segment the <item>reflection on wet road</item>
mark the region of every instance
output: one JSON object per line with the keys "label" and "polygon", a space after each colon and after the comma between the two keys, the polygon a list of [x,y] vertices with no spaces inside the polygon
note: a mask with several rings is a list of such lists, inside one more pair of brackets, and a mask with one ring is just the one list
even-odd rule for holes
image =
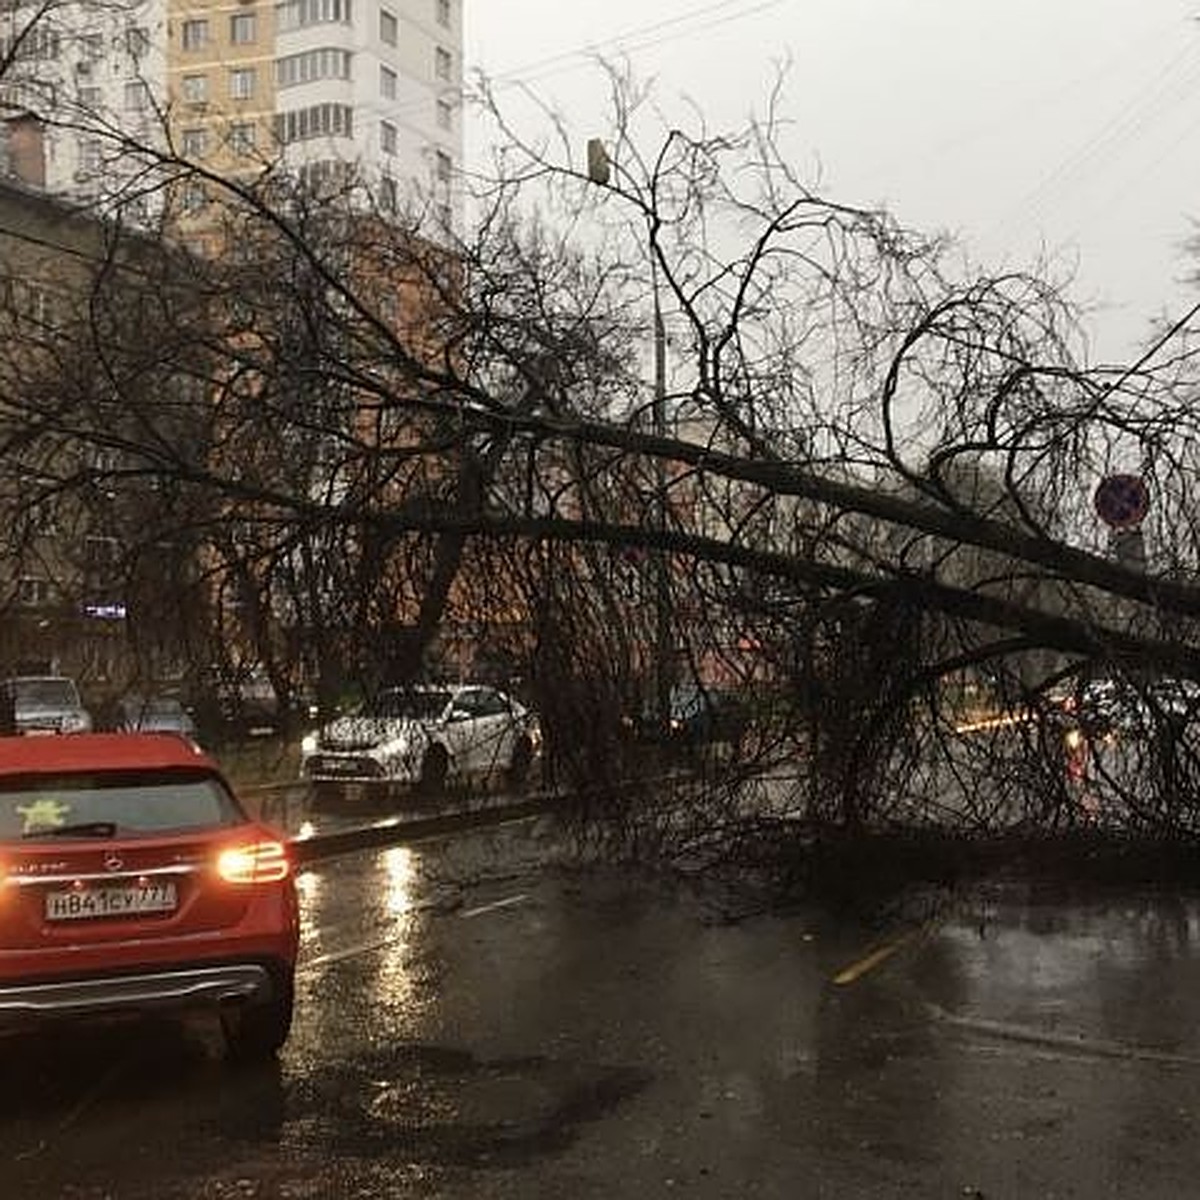
{"label": "reflection on wet road", "polygon": [[1188,1196],[1200,1161],[1200,901],[1167,896],[1077,898],[1000,889],[943,907],[926,926],[880,938],[807,912],[728,923],[695,896],[642,880],[545,865],[552,854],[535,827],[416,848],[399,847],[325,864],[303,876],[304,935],[296,1032],[275,1068],[239,1072],[219,1059],[219,1037],[206,1023],[68,1030],[4,1042],[0,1140],[3,1198],[437,1197],[814,1196]]}

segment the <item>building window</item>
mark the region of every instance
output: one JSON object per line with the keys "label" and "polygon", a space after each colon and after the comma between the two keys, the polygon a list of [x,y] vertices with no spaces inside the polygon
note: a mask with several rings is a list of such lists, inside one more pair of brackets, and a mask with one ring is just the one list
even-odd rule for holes
{"label": "building window", "polygon": [[397,151],[397,129],[395,125],[383,120],[380,125],[380,139],[382,151],[386,154],[395,155]]}
{"label": "building window", "polygon": [[299,141],[309,140],[327,136],[349,138],[353,136],[353,111],[350,106],[338,104],[324,104],[302,109],[279,113],[275,117],[275,135],[278,142],[284,145]]}
{"label": "building window", "polygon": [[438,206],[438,219],[440,227],[443,231],[449,232],[452,228],[452,215],[450,206],[447,204],[442,204]]}
{"label": "building window", "polygon": [[196,104],[206,102],[208,95],[208,83],[207,76],[202,74],[184,75],[181,82],[181,92],[183,100],[188,103]]}
{"label": "building window", "polygon": [[452,74],[452,57],[448,50],[441,46],[435,48],[435,75],[439,80],[450,81]]}
{"label": "building window", "polygon": [[32,327],[43,328],[52,323],[54,318],[49,294],[46,288],[40,284],[16,278],[6,282],[7,302],[12,306],[13,314],[19,321]]}
{"label": "building window", "polygon": [[299,173],[302,185],[315,195],[331,195],[335,190],[344,189],[352,180],[352,168],[347,162],[336,160],[319,160],[301,165]]}
{"label": "building window", "polygon": [[[101,535],[92,535],[85,538],[84,547],[84,566],[90,572],[103,573],[108,571],[117,564],[120,558],[120,546],[116,537]],[[117,469],[115,462],[110,469]]]}
{"label": "building window", "polygon": [[33,577],[23,577],[18,580],[17,593],[17,600],[20,605],[28,607],[41,607],[48,604],[50,597],[50,589],[49,584],[46,580]]}
{"label": "building window", "polygon": [[275,65],[276,84],[280,89],[326,79],[350,80],[352,73],[352,52],[337,48],[321,48],[278,59]]}
{"label": "building window", "polygon": [[182,22],[181,35],[182,50],[188,51],[201,49],[207,45],[209,38],[209,28],[207,19],[189,19]]}
{"label": "building window", "polygon": [[29,525],[32,532],[41,536],[54,536],[59,532],[56,512],[53,502],[44,500],[36,502],[28,512]]}
{"label": "building window", "polygon": [[208,146],[208,137],[207,130],[200,128],[190,128],[183,130],[181,141],[181,149],[184,156],[191,158],[201,158],[206,155]]}
{"label": "building window", "polygon": [[396,46],[398,42],[398,24],[396,16],[385,9],[381,9],[379,17],[379,34],[382,41],[387,45]]}
{"label": "building window", "polygon": [[151,214],[151,206],[149,198],[143,194],[137,194],[121,201],[119,210],[126,221],[135,225],[143,225],[149,221]]}
{"label": "building window", "polygon": [[398,205],[397,188],[395,180],[385,175],[381,180],[380,189],[380,204],[383,211],[389,214],[394,214],[397,210]]}
{"label": "building window", "polygon": [[440,150],[436,152],[435,160],[436,166],[436,177],[440,183],[449,184],[451,177],[453,164],[450,155]]}
{"label": "building window", "polygon": [[438,127],[444,130],[451,130],[453,126],[453,107],[449,101],[438,99],[436,109],[437,123]]}
{"label": "building window", "polygon": [[150,47],[150,32],[146,27],[140,26],[127,27],[125,34],[125,43],[126,53],[136,61],[141,59],[149,53]]}
{"label": "building window", "polygon": [[351,24],[351,0],[284,0],[276,6],[278,31],[288,32],[314,25],[334,23]]}
{"label": "building window", "polygon": [[81,107],[94,111],[101,103],[101,88],[94,85],[88,85],[78,87],[78,102]]}
{"label": "building window", "polygon": [[245,155],[254,151],[256,144],[256,126],[252,123],[233,123],[229,129],[229,146],[234,153]]}
{"label": "building window", "polygon": [[81,45],[83,56],[86,60],[94,62],[100,59],[104,52],[104,39],[102,34],[96,33],[88,33],[81,38]]}
{"label": "building window", "polygon": [[25,35],[17,45],[12,38],[0,38],[0,54],[11,55],[13,62],[42,60],[47,61],[57,61],[60,56],[61,45],[59,33],[45,24],[31,23],[26,29]]}
{"label": "building window", "polygon": [[256,68],[234,68],[229,71],[228,80],[229,95],[232,100],[248,100],[254,96],[256,87]]}
{"label": "building window", "polygon": [[181,244],[186,251],[194,257],[202,259],[210,256],[212,248],[212,239],[202,234],[195,234],[181,239]]}
{"label": "building window", "polygon": [[436,19],[438,24],[444,27],[449,27],[451,23],[451,5],[450,0],[436,0]]}
{"label": "building window", "polygon": [[134,112],[143,112],[150,108],[150,99],[147,84],[143,81],[133,81],[125,84],[124,93],[124,106],[127,111]]}
{"label": "building window", "polygon": [[253,44],[256,39],[256,15],[252,12],[234,14],[230,19],[230,42],[235,45],[246,45]]}
{"label": "building window", "polygon": [[103,149],[101,141],[95,138],[83,139],[79,146],[79,159],[80,169],[85,172],[95,172],[100,170],[103,164],[102,158],[103,154]]}
{"label": "building window", "polygon": [[381,65],[380,72],[380,93],[383,98],[395,100],[397,94],[397,75],[395,71],[386,65]]}
{"label": "building window", "polygon": [[189,180],[182,185],[180,195],[180,204],[183,211],[189,213],[193,213],[204,207],[207,202],[207,196],[203,184],[195,180]]}

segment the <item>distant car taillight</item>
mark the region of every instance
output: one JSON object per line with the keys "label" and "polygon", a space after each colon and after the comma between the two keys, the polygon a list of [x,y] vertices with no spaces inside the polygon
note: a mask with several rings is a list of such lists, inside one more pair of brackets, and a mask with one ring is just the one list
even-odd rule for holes
{"label": "distant car taillight", "polygon": [[253,884],[274,882],[284,879],[290,874],[291,866],[286,849],[279,841],[262,841],[226,849],[220,853],[217,863],[217,870],[222,879],[232,884]]}

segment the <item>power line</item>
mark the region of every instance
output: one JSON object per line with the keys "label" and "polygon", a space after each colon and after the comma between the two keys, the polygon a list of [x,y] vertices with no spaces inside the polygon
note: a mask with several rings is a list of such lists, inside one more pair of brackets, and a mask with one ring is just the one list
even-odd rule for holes
{"label": "power line", "polygon": [[[719,0],[684,13],[543,58],[493,76],[493,82],[505,88],[535,81],[588,63],[591,58],[613,52],[632,55],[734,22],[778,6],[788,0]],[[703,19],[730,7],[736,10],[710,20]]]}
{"label": "power line", "polygon": [[1067,155],[996,224],[996,232],[1002,231],[1022,219],[1033,218],[1047,207],[1055,197],[1068,191],[1100,161],[1110,161],[1117,150],[1142,133],[1149,123],[1193,94],[1196,82],[1200,77],[1200,63],[1187,61],[1194,55],[1194,47],[1189,44],[1174,53],[1164,67],[1125,105],[1105,121],[1086,140]]}
{"label": "power line", "polygon": [[[982,121],[975,121],[960,127],[958,131],[919,151],[919,158],[915,159],[912,146],[907,147],[881,170],[885,174],[898,165],[908,165],[916,161],[943,162],[948,154],[959,152],[963,147],[975,145],[981,140],[1012,129],[1015,121],[1032,112],[1044,113],[1046,108],[1061,103],[1066,97],[1099,79],[1109,78],[1119,67],[1128,70],[1130,57],[1135,50],[1141,50],[1162,38],[1163,34],[1177,26],[1177,20],[1173,17],[1170,22],[1154,27],[1132,45],[1123,45],[1119,51],[1089,69],[1015,103],[1010,103],[1004,114]],[[1138,57],[1144,59],[1149,56],[1142,54]]]}
{"label": "power line", "polygon": [[[590,65],[594,57],[616,52],[632,55],[734,22],[789,2],[789,0],[719,0],[684,13],[629,30],[618,35],[572,48],[486,78],[498,91],[532,83],[562,73]],[[424,110],[429,103],[424,97],[390,106],[388,111],[398,116]],[[701,19],[729,8],[736,10],[707,22]],[[685,27],[671,33],[678,26]]]}

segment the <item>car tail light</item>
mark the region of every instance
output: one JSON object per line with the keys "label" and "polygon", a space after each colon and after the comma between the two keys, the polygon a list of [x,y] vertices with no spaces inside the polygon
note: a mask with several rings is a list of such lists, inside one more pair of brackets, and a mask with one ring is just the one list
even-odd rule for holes
{"label": "car tail light", "polygon": [[227,882],[235,884],[251,884],[275,882],[284,879],[290,874],[291,866],[286,849],[282,843],[272,840],[256,842],[228,848],[220,853],[217,863],[218,874]]}

